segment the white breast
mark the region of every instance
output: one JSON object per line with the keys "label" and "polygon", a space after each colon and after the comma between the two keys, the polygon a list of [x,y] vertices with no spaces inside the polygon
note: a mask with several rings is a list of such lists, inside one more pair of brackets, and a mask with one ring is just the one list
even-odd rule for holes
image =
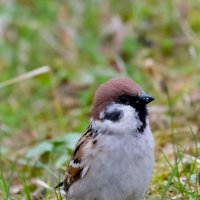
{"label": "white breast", "polygon": [[153,139],[151,133],[149,129],[147,129],[144,134],[133,138],[129,137],[119,141],[115,136],[111,135],[99,141],[99,147],[103,147],[102,151],[98,152],[98,153],[93,161],[89,170],[84,178],[74,183],[69,189],[69,200],[140,200],[143,196],[147,188],[152,174],[154,159],[154,150]]}
{"label": "white breast", "polygon": [[[152,174],[154,162],[154,142],[147,118],[147,126],[143,133],[139,133],[135,131],[137,129],[138,117],[133,107],[125,106],[119,108],[123,110],[124,114],[121,120],[117,123],[112,122],[107,120],[103,121],[92,121],[93,128],[98,132],[98,140],[96,149],[91,152],[94,156],[90,168],[85,176],[81,179],[73,183],[70,187],[67,196],[67,200],[140,200],[142,199],[147,188]],[[116,109],[112,107],[109,109]]]}

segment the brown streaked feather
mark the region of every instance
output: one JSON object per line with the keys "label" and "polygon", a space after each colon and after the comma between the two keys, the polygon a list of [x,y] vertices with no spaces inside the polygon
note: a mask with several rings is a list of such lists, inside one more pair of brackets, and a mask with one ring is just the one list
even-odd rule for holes
{"label": "brown streaked feather", "polygon": [[[82,177],[82,171],[86,168],[90,169],[89,168],[88,166],[83,166],[82,162],[83,156],[83,150],[86,144],[91,141],[92,137],[92,131],[90,127],[88,127],[88,128],[79,140],[76,146],[74,151],[73,156],[70,163],[69,164],[66,171],[66,175],[63,184],[64,182],[64,190],[67,191],[71,184]],[[73,165],[72,163],[74,163],[74,167]],[[85,176],[85,173],[84,174]]]}

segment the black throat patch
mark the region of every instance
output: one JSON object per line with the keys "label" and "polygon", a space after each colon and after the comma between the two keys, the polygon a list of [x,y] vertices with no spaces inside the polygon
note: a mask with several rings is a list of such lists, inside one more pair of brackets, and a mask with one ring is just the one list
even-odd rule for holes
{"label": "black throat patch", "polygon": [[145,104],[141,102],[140,102],[138,98],[133,96],[129,96],[125,95],[126,96],[121,96],[117,99],[116,103],[118,103],[124,105],[128,105],[134,108],[138,114],[139,119],[141,123],[141,124],[137,129],[138,132],[143,132],[145,130],[146,126],[146,120],[148,116],[148,110],[146,104]]}
{"label": "black throat patch", "polygon": [[139,119],[141,123],[141,124],[137,129],[138,132],[143,132],[145,130],[146,126],[146,120],[148,116],[148,108],[147,110],[146,105],[134,105],[133,108],[135,108],[135,109],[138,114]]}

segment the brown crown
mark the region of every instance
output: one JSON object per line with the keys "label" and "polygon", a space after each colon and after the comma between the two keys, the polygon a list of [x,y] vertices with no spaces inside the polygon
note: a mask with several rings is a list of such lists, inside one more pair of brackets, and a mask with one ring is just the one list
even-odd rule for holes
{"label": "brown crown", "polygon": [[95,119],[99,119],[99,115],[102,110],[108,105],[112,102],[116,100],[119,96],[125,95],[136,96],[140,94],[141,92],[141,88],[133,81],[127,78],[115,78],[106,82],[99,87],[96,92],[95,95],[93,103],[92,113],[92,117]]}

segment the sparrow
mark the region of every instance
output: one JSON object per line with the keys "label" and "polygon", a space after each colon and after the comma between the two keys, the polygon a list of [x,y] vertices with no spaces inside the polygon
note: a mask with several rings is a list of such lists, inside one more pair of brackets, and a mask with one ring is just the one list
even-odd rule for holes
{"label": "sparrow", "polygon": [[63,186],[66,194],[66,200],[142,200],[151,178],[154,165],[154,141],[149,124],[147,104],[154,100],[153,96],[148,95],[133,81],[127,78],[115,78],[106,82],[99,87],[95,94],[91,114],[91,118],[89,126],[76,145],[72,158],[68,165],[64,179],[56,188]]}

